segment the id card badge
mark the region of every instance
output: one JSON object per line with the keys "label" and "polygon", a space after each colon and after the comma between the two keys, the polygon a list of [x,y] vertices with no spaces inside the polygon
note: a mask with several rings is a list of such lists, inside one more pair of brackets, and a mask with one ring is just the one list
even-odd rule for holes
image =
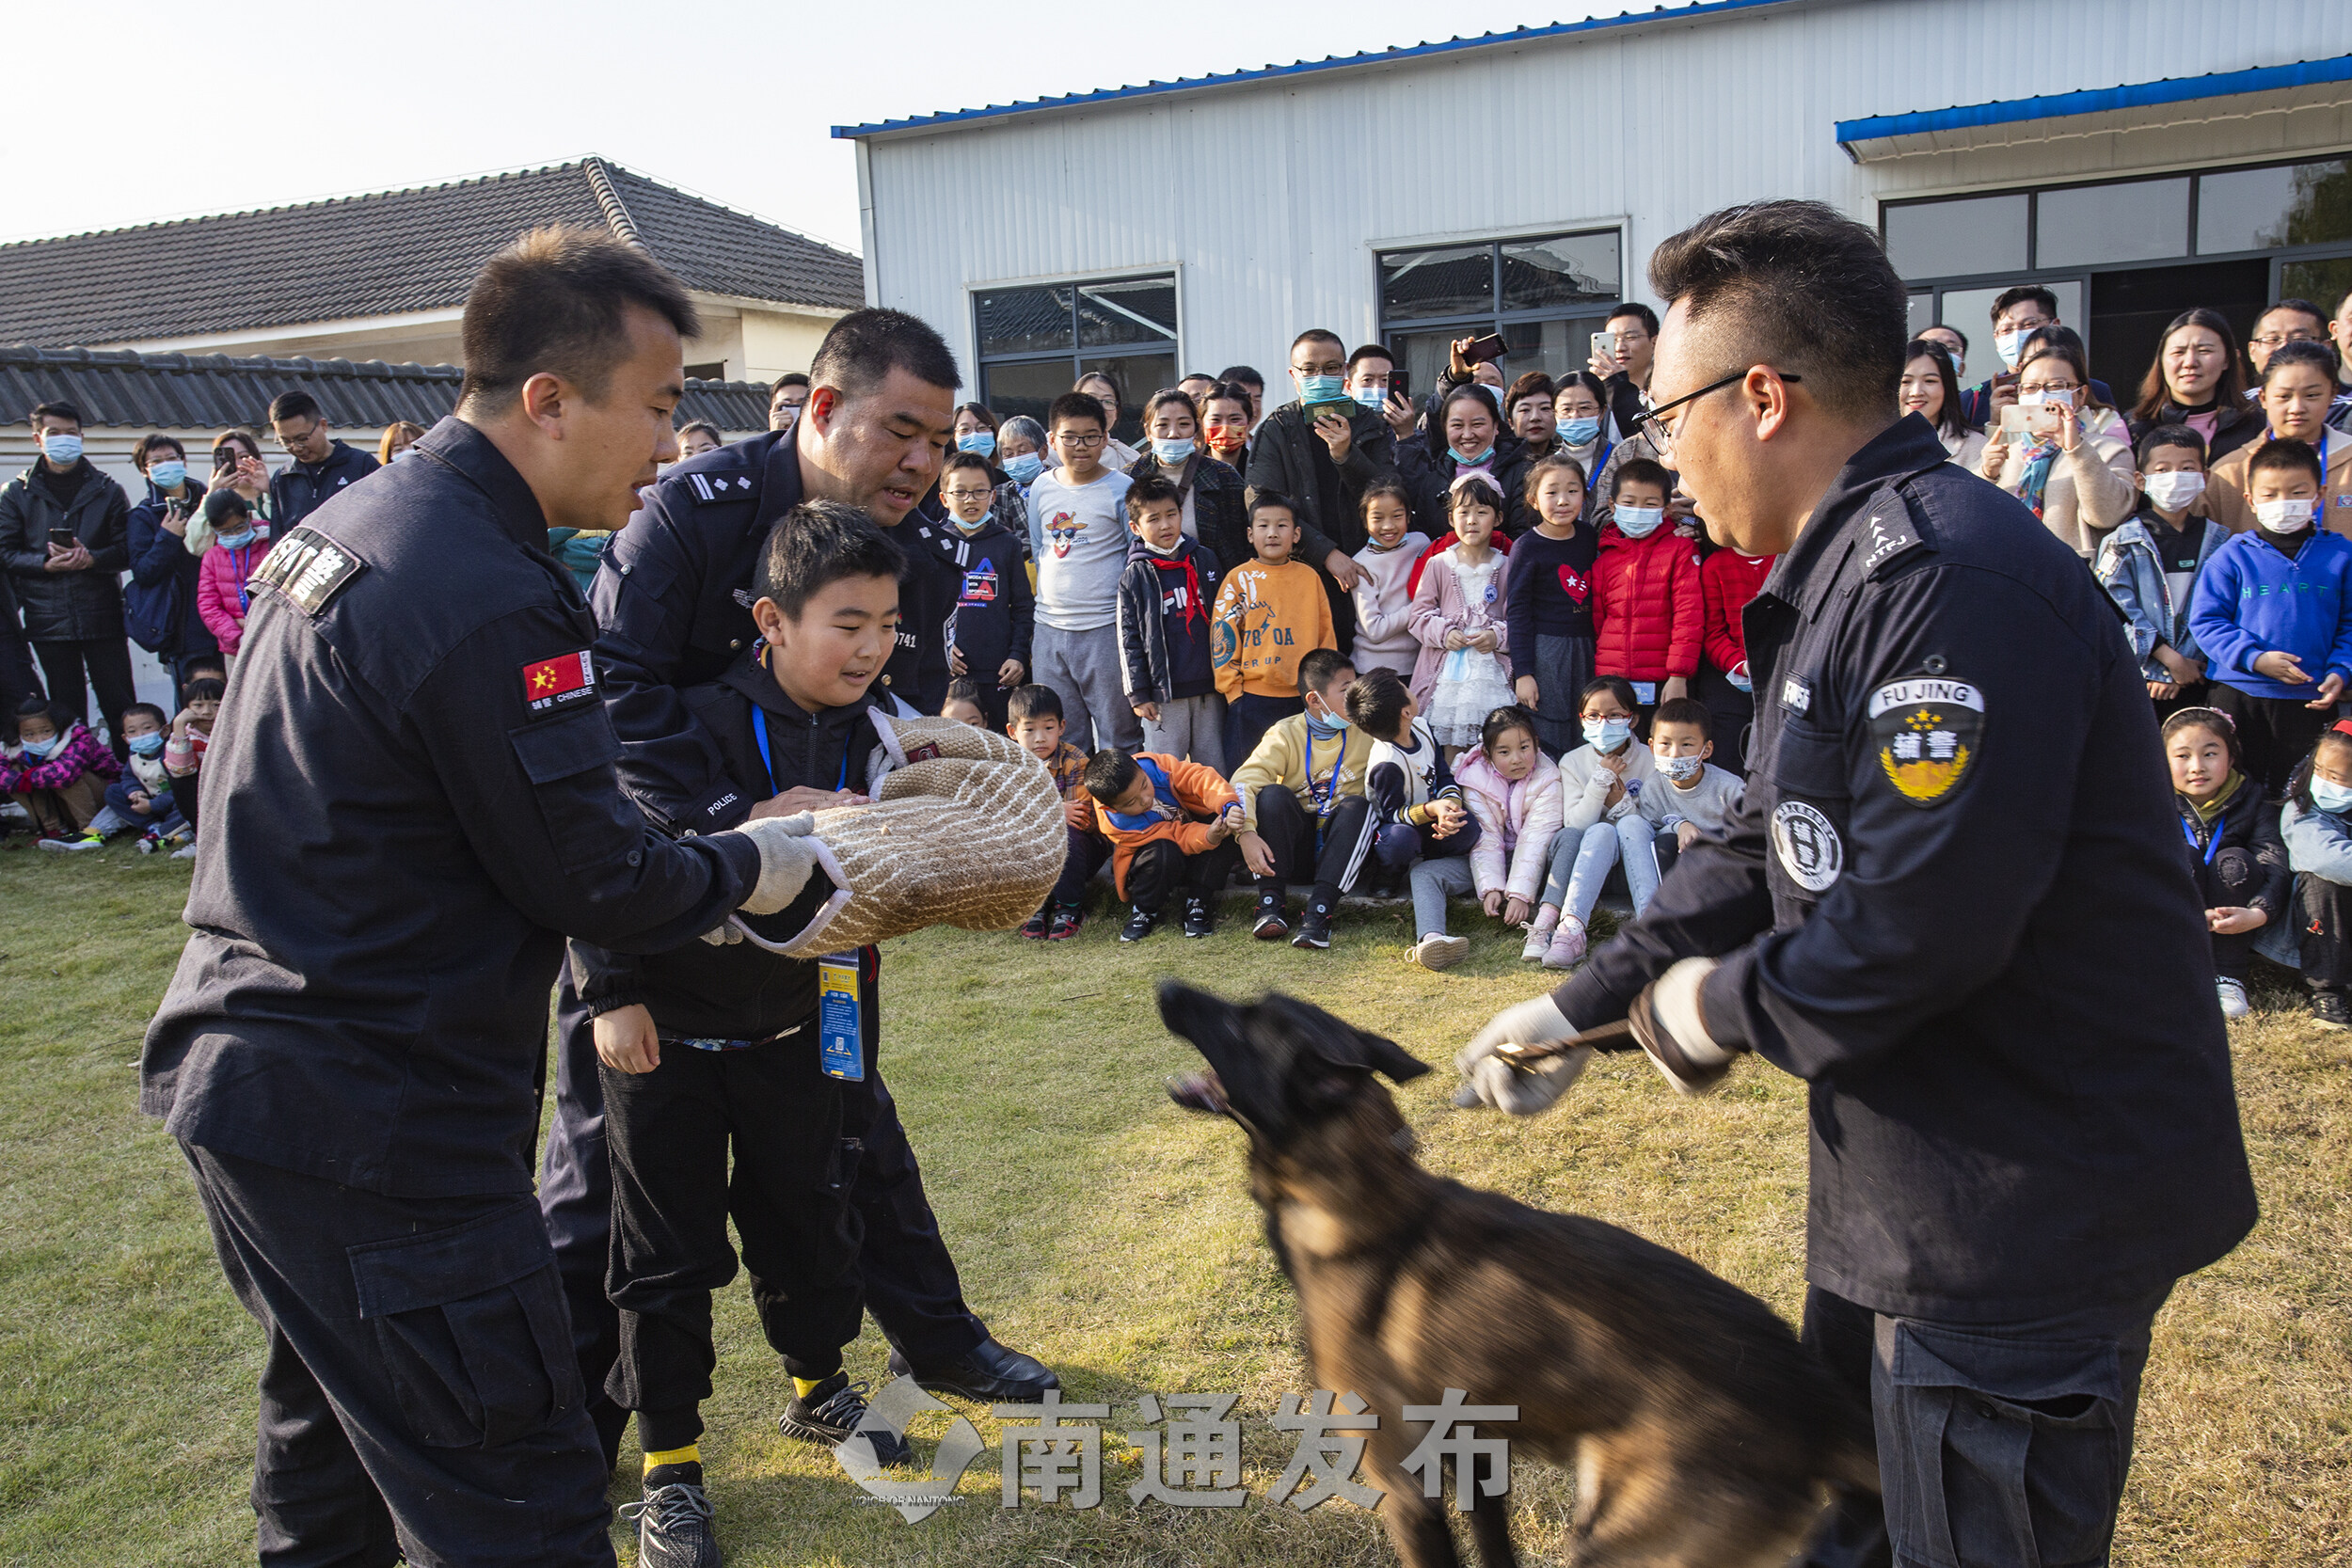
{"label": "id card badge", "polygon": [[853,951],[823,955],[818,960],[819,1008],[818,1013],[819,1065],[826,1075],[850,1082],[864,1081],[859,977],[859,953]]}
{"label": "id card badge", "polygon": [[1636,681],[1631,683],[1637,700],[1637,704],[1644,706],[1654,705],[1657,700],[1658,683]]}

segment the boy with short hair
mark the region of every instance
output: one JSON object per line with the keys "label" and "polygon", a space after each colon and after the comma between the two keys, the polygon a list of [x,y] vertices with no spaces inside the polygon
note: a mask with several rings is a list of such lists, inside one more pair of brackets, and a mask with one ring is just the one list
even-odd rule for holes
{"label": "boy with short hair", "polygon": [[152,853],[185,832],[186,822],[177,810],[171,779],[162,758],[169,719],[159,705],[137,702],[125,709],[122,716],[122,735],[129,752],[123,775],[106,787],[105,803],[119,824],[140,831],[136,847],[141,854]]}
{"label": "boy with short hair", "polygon": [[1184,892],[1184,936],[1196,939],[1209,936],[1215,928],[1214,902],[1240,854],[1233,838],[1243,816],[1234,788],[1212,768],[1164,753],[1125,753],[1104,748],[1088,760],[1083,784],[1094,801],[1101,832],[1112,847],[1114,886],[1120,896],[1130,899],[1133,911],[1118,940],[1131,943],[1148,937],[1160,920],[1170,894],[1181,884]]}
{"label": "boy with short hair", "polygon": [[1056,691],[1080,755],[1098,744],[1132,750],[1141,742],[1140,724],[1122,689],[1117,614],[1118,588],[1131,547],[1123,506],[1132,480],[1102,463],[1108,436],[1102,404],[1081,391],[1057,396],[1048,410],[1049,439],[1061,466],[1041,475],[1030,488],[1029,505],[1044,546],[1038,558],[1032,680]]}
{"label": "boy with short hair", "polygon": [[1063,872],[1046,900],[1021,928],[1021,936],[1033,940],[1068,940],[1082,927],[1085,885],[1111,854],[1110,846],[1097,830],[1093,798],[1085,792],[1083,781],[1089,754],[1067,740],[1061,702],[1053,689],[1035,683],[1016,689],[1009,699],[1008,735],[1045,764],[1063,802],[1069,843]]}
{"label": "boy with short hair", "polygon": [[1222,577],[1215,552],[1184,533],[1182,501],[1173,483],[1151,474],[1133,483],[1126,499],[1128,520],[1136,539],[1119,584],[1117,617],[1125,695],[1142,724],[1144,749],[1197,762],[1221,776],[1227,767],[1223,743],[1225,703],[1216,689],[1209,612]]}
{"label": "boy with short hair", "polygon": [[1711,765],[1713,715],[1702,701],[1685,696],[1661,703],[1653,718],[1649,744],[1657,771],[1663,777],[1664,786],[1644,790],[1636,800],[1637,810],[1654,830],[1652,845],[1661,876],[1673,865],[1678,854],[1704,834],[1719,834],[1725,829],[1744,786],[1740,777]]}
{"label": "boy with short hair", "polygon": [[[841,1368],[841,1349],[858,1337],[863,1308],[857,1222],[840,1172],[851,1157],[842,1081],[862,1079],[878,1035],[876,958],[871,949],[813,961],[784,957],[747,940],[725,945],[700,941],[651,957],[618,954],[573,941],[569,958],[581,999],[593,1017],[612,1169],[614,1223],[607,1291],[620,1313],[620,1352],[606,1386],[617,1405],[635,1412],[644,1458],[643,1500],[627,1511],[640,1520],[642,1562],[697,1565],[718,1561],[697,1445],[714,1362],[709,1297],[737,1272],[726,1226],[733,1219],[764,1335],[792,1380],[794,1393],[778,1423],[786,1434],[832,1447],[853,1439],[866,1404]],[[688,689],[683,698],[717,743],[729,776],[797,812],[863,800],[885,714],[912,716],[875,683],[894,649],[904,554],[860,509],[820,500],[801,505],[772,531],[760,555],[753,612],[762,641],[716,681]],[[782,942],[805,927],[835,889],[815,869],[798,899],[779,914],[745,920],[762,940]],[[903,1440],[881,1431],[865,1435],[878,1463],[903,1463]]]}
{"label": "boy with short hair", "polygon": [[1340,896],[1353,886],[1372,844],[1373,817],[1363,786],[1371,751],[1370,739],[1344,718],[1345,689],[1356,677],[1346,659],[1328,647],[1309,650],[1296,663],[1302,710],[1270,727],[1232,780],[1244,812],[1239,851],[1261,890],[1252,932],[1259,941],[1276,941],[1290,933],[1286,904],[1287,884],[1294,879],[1312,880],[1311,897],[1293,942],[1294,947],[1326,949],[1331,942],[1332,915]]}
{"label": "boy with short hair", "polygon": [[982,690],[978,682],[968,676],[960,676],[949,682],[940,716],[978,728],[989,728],[982,704]]}
{"label": "boy with short hair", "polygon": [[[191,834],[200,833],[198,807],[199,796],[198,781],[225,689],[225,680],[210,673],[191,676],[183,685],[182,712],[174,717],[162,755],[167,772],[173,782],[174,800]],[[170,852],[173,859],[196,859],[198,844],[192,841]]]}
{"label": "boy with short hair", "polygon": [[1404,679],[1389,669],[1373,669],[1358,676],[1346,689],[1343,706],[1349,721],[1374,740],[1368,757],[1365,788],[1374,817],[1375,856],[1384,870],[1400,877],[1416,860],[1466,855],[1480,836],[1477,823],[1470,815],[1443,753]]}
{"label": "boy with short hair", "polygon": [[1230,759],[1248,759],[1271,724],[1305,711],[1298,686],[1300,661],[1311,650],[1336,650],[1335,630],[1321,578],[1313,568],[1293,559],[1299,532],[1295,512],[1286,497],[1261,490],[1251,500],[1249,532],[1255,560],[1230,572],[1216,596],[1212,615],[1213,657],[1216,687],[1229,706],[1224,754]]}
{"label": "boy with short hair", "polygon": [[946,633],[950,674],[974,681],[982,728],[1000,727],[1009,721],[1005,705],[1009,691],[1025,682],[1033,654],[1035,597],[1026,567],[1026,544],[995,517],[992,509],[994,493],[988,460],[976,452],[958,451],[947,455],[939,483],[939,496],[946,520],[930,537],[946,561],[959,575],[961,586]]}

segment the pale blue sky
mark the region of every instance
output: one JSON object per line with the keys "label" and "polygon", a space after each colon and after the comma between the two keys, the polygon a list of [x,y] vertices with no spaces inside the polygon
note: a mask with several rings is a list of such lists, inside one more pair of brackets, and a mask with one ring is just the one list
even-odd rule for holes
{"label": "pale blue sky", "polygon": [[[34,237],[408,185],[596,153],[853,248],[858,237],[853,156],[829,127],[1367,50],[1618,11],[1628,6],[1537,0],[1348,0],[1335,5],[1219,3],[1025,7],[995,0],[753,4],[723,0],[658,8],[603,0],[562,5],[428,0],[397,6],[219,8],[213,22],[183,5],[101,4],[33,17],[10,31],[10,86],[0,97],[0,153],[12,172],[0,238]],[[1222,15],[1233,24],[1216,32],[1198,24]]]}

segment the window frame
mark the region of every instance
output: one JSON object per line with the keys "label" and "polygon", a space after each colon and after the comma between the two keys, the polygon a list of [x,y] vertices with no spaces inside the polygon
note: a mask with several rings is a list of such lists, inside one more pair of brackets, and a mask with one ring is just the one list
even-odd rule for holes
{"label": "window frame", "polygon": [[[1068,365],[1073,384],[1085,372],[1085,361],[1139,356],[1146,352],[1166,352],[1182,367],[1185,307],[1181,265],[1174,262],[1136,269],[992,281],[966,285],[967,310],[977,377],[976,397],[990,407],[990,370],[999,367],[1060,363]],[[1079,298],[1083,290],[1110,284],[1166,281],[1173,293],[1177,317],[1174,335],[1164,345],[1141,340],[1129,343],[1085,345],[1078,322]],[[1071,289],[1070,348],[989,354],[981,332],[980,297],[987,293],[1025,289],[1065,288]],[[1147,397],[1157,388],[1143,389],[1138,397]],[[1129,395],[1137,395],[1138,388],[1127,388]]]}
{"label": "window frame", "polygon": [[[1479,327],[1486,333],[1502,333],[1507,326],[1586,319],[1631,297],[1624,292],[1629,242],[1626,224],[1621,220],[1565,227],[1549,226],[1524,231],[1484,231],[1372,245],[1375,341],[1394,351],[1401,336],[1443,332],[1454,337],[1465,336],[1461,328]],[[1507,309],[1502,307],[1502,249],[1551,240],[1609,235],[1617,245],[1617,291],[1596,307],[1552,306]],[[1489,250],[1489,309],[1426,316],[1391,317],[1386,299],[1386,261],[1391,258],[1419,252],[1472,247],[1483,244]]]}

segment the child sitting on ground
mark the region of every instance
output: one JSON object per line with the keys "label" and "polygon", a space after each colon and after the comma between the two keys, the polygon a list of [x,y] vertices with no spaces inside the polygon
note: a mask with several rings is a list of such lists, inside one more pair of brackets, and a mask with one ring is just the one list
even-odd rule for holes
{"label": "child sitting on ground", "polygon": [[269,527],[255,517],[250,503],[236,491],[224,485],[208,492],[203,502],[204,514],[214,531],[213,545],[199,560],[196,602],[200,619],[215,637],[225,658],[232,660],[238,652],[250,603],[249,580],[270,549]]}
{"label": "child sitting on ground", "polygon": [[101,847],[104,838],[91,828],[105,807],[105,785],[120,776],[121,767],[93,732],[60,706],[34,697],[21,705],[15,717],[16,748],[0,762],[0,789],[24,809],[35,826],[37,849],[53,852],[77,852]]}
{"label": "child sitting on ground", "polygon": [[1653,831],[1651,847],[1656,867],[1652,885],[1699,836],[1723,833],[1744,788],[1740,777],[1711,765],[1713,713],[1701,700],[1685,697],[1663,702],[1653,718],[1650,749],[1661,784],[1640,793],[1636,807]]}
{"label": "child sitting on ground", "polygon": [[1146,750],[1190,760],[1221,776],[1225,770],[1225,703],[1216,689],[1210,609],[1217,595],[1222,576],[1215,551],[1184,532],[1183,502],[1173,483],[1154,472],[1136,481],[1127,493],[1126,511],[1136,542],[1119,584],[1117,619],[1125,694],[1141,723]]}
{"label": "child sitting on ground", "polygon": [[1657,861],[1651,847],[1652,832],[1639,806],[1644,793],[1661,786],[1652,752],[1633,736],[1638,708],[1629,681],[1606,674],[1594,680],[1581,695],[1579,709],[1584,744],[1560,760],[1563,826],[1552,846],[1549,869],[1527,947],[1532,954],[1539,936],[1547,940],[1542,961],[1548,969],[1572,968],[1588,950],[1587,926],[1610,870],[1622,860],[1636,915],[1645,908],[1656,887]]}
{"label": "child sitting on ground", "polygon": [[2282,816],[2282,835],[2296,879],[2294,895],[2302,977],[2314,1021],[2329,1030],[2352,1027],[2352,736],[2332,727],[2321,735],[2312,752],[2296,771]]}
{"label": "child sitting on ground", "polygon": [[1083,789],[1088,755],[1065,740],[1060,697],[1050,688],[1032,683],[1016,689],[1008,700],[1008,735],[1045,764],[1063,801],[1070,843],[1063,871],[1045,904],[1021,927],[1021,936],[1033,940],[1065,940],[1075,935],[1082,926],[1085,886],[1110,855],[1110,846],[1097,831],[1094,800]]}
{"label": "child sitting on ground", "polygon": [[978,728],[987,729],[988,722],[982,701],[983,692],[979,682],[969,676],[958,676],[949,681],[940,716]]}
{"label": "child sitting on ground", "polygon": [[[1406,957],[1432,971],[1449,967],[1468,953],[1469,941],[1447,934],[1446,899],[1475,892],[1487,914],[1513,927],[1525,925],[1563,816],[1559,768],[1540,749],[1533,716],[1520,706],[1504,706],[1487,716],[1479,747],[1459,758],[1457,777],[1479,832],[1468,857],[1423,861],[1412,869],[1417,941]],[[1541,958],[1549,940],[1549,929],[1530,936],[1521,955],[1526,960]]]}
{"label": "child sitting on ground", "polygon": [[1391,887],[1415,861],[1466,854],[1479,836],[1444,754],[1399,673],[1383,667],[1362,673],[1346,689],[1344,707],[1350,722],[1373,739],[1365,784],[1375,824],[1375,857]]}
{"label": "child sitting on ground", "polygon": [[1645,734],[1647,721],[1661,700],[1688,695],[1688,683],[1699,667],[1705,615],[1704,590],[1695,543],[1680,535],[1666,515],[1674,483],[1667,469],[1649,458],[1636,458],[1621,464],[1613,476],[1611,520],[1600,531],[1594,573],[1593,611],[1596,632],[1595,673],[1628,681],[1636,709],[1636,735]]}
{"label": "child sitting on ground", "polygon": [[1554,454],[1534,464],[1526,478],[1527,501],[1539,520],[1519,540],[1513,554],[1506,608],[1507,639],[1518,704],[1534,715],[1537,737],[1548,756],[1556,758],[1576,745],[1575,698],[1594,675],[1595,647],[1590,594],[1598,537],[1592,526],[1581,524],[1587,489],[1586,473],[1573,458]]}
{"label": "child sitting on ground", "polygon": [[2132,515],[2103,541],[2096,558],[2095,572],[2127,619],[2127,632],[2159,718],[2198,698],[2205,677],[2204,658],[2189,625],[2195,581],[2231,532],[2205,514],[2204,440],[2187,425],[2169,424],[2147,431],[2137,445],[2139,501]]}
{"label": "child sitting on ground", "polygon": [[1422,646],[1412,679],[1412,693],[1428,716],[1431,731],[1453,755],[1479,744],[1485,718],[1496,708],[1513,703],[1505,612],[1511,575],[1511,559],[1493,547],[1492,538],[1502,518],[1504,501],[1500,488],[1486,472],[1473,469],[1457,478],[1447,495],[1454,543],[1429,562],[1413,594],[1412,630]]}
{"label": "child sitting on ground", "polygon": [[2168,717],[2161,733],[2191,868],[2206,908],[2221,1009],[2226,1020],[2246,1017],[2250,1010],[2244,984],[2256,932],[2285,911],[2291,874],[2278,812],[2238,769],[2233,723],[2220,711],[2207,707],[2185,707]]}
{"label": "child sitting on ground", "polygon": [[1249,536],[1255,560],[1228,573],[1212,610],[1212,656],[1216,686],[1228,707],[1225,756],[1236,768],[1255,752],[1261,736],[1279,721],[1304,711],[1297,690],[1300,661],[1310,651],[1337,647],[1329,603],[1315,568],[1292,559],[1299,535],[1295,513],[1286,497],[1261,490],[1249,504]]}
{"label": "child sitting on ground", "polygon": [[1381,668],[1409,678],[1421,649],[1411,627],[1411,572],[1430,543],[1428,536],[1411,528],[1411,493],[1401,481],[1388,477],[1368,483],[1359,500],[1369,544],[1354,557],[1365,575],[1353,591],[1358,619],[1352,658],[1361,673]]}
{"label": "child sitting on ground", "polygon": [[151,853],[185,831],[185,821],[177,809],[172,781],[162,758],[169,720],[159,706],[139,702],[124,709],[121,721],[124,740],[130,753],[124,774],[106,787],[105,804],[120,824],[139,830],[138,847],[140,853]]}
{"label": "child sitting on ground", "polygon": [[[226,689],[223,679],[208,675],[188,679],[183,688],[183,707],[174,718],[163,753],[166,769],[172,781],[175,804],[191,832],[200,834],[199,778],[212,730]],[[197,844],[191,841],[173,852],[173,859],[193,859],[197,853]]]}
{"label": "child sitting on ground", "polygon": [[[1088,760],[1084,786],[1096,804],[1098,830],[1111,847],[1114,891],[1132,904],[1131,914],[1119,938],[1121,942],[1140,942],[1156,928],[1173,891],[1184,890],[1183,935],[1198,940],[1214,933],[1216,901],[1240,855],[1233,836],[1242,824],[1242,813],[1234,788],[1210,768],[1164,753],[1125,753],[1104,748]],[[1138,484],[1167,482],[1147,478]]]}
{"label": "child sitting on ground", "polygon": [[1304,710],[1272,726],[1232,780],[1245,814],[1240,854],[1260,889],[1252,933],[1260,941],[1277,941],[1291,932],[1285,895],[1291,879],[1311,880],[1311,899],[1292,941],[1294,947],[1326,949],[1331,944],[1333,912],[1342,895],[1352,888],[1371,846],[1373,821],[1363,786],[1372,743],[1344,718],[1345,689],[1356,676],[1345,659],[1329,648],[1317,648],[1299,658],[1297,679]]}

